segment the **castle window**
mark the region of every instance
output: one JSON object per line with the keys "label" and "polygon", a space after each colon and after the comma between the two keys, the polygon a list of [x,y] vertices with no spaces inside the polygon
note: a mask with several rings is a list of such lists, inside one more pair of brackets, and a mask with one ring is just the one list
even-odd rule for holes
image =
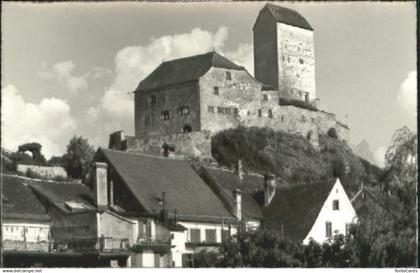
{"label": "castle window", "polygon": [[262,113],[261,109],[258,109],[258,117],[262,117]]}
{"label": "castle window", "polygon": [[231,115],[231,109],[229,108],[224,108],[225,112],[227,115]]}
{"label": "castle window", "polygon": [[284,115],[282,115],[281,118],[281,122],[284,122]]}
{"label": "castle window", "polygon": [[326,224],[326,237],[331,237],[332,235],[332,223],[327,221]]}
{"label": "castle window", "polygon": [[212,106],[208,106],[208,112],[214,113],[214,107]]}
{"label": "castle window", "polygon": [[333,200],[333,210],[339,210],[339,200]]}
{"label": "castle window", "polygon": [[150,105],[155,105],[156,103],[156,95],[151,95],[150,98]]}
{"label": "castle window", "polygon": [[149,114],[146,114],[145,119],[145,124],[147,124],[145,125],[150,124],[150,118]]}
{"label": "castle window", "polygon": [[168,111],[162,111],[161,114],[161,119],[165,120],[169,120],[170,118],[170,112]]}
{"label": "castle window", "polygon": [[273,114],[271,109],[269,109],[268,112],[268,116],[269,118],[273,118]]}
{"label": "castle window", "polygon": [[299,58],[299,63],[301,64],[305,63],[304,62],[302,58]]}
{"label": "castle window", "polygon": [[186,124],[185,126],[184,124],[182,131],[183,133],[187,133],[192,132],[192,127],[190,125]]}
{"label": "castle window", "polygon": [[289,56],[287,57],[288,63],[290,63],[290,57]]}
{"label": "castle window", "polygon": [[226,71],[226,80],[231,80],[231,73],[228,71]]}
{"label": "castle window", "polygon": [[282,61],[285,62],[285,56],[283,54],[282,59]]}
{"label": "castle window", "polygon": [[179,108],[180,114],[183,115],[189,115],[190,111],[189,113],[189,107],[187,106],[183,106]]}
{"label": "castle window", "polygon": [[250,116],[251,115],[250,111],[247,111],[247,116]]}
{"label": "castle window", "polygon": [[218,113],[222,113],[223,110],[222,107],[217,107],[217,111]]}
{"label": "castle window", "polygon": [[234,108],[234,115],[237,116],[238,116],[238,108]]}
{"label": "castle window", "polygon": [[263,100],[266,101],[268,100],[268,95],[267,94],[263,94]]}
{"label": "castle window", "polygon": [[219,87],[214,87],[213,90],[213,94],[215,95],[219,95]]}
{"label": "castle window", "polygon": [[162,95],[162,104],[164,104],[166,100],[166,95]]}

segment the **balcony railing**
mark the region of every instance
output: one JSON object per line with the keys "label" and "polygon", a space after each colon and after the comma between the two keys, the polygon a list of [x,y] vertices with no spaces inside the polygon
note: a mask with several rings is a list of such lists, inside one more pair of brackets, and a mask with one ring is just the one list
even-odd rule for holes
{"label": "balcony railing", "polygon": [[132,249],[133,250],[154,249],[165,250],[169,250],[171,247],[171,239],[169,235],[168,236],[164,236],[146,237],[142,237],[137,240],[133,246]]}

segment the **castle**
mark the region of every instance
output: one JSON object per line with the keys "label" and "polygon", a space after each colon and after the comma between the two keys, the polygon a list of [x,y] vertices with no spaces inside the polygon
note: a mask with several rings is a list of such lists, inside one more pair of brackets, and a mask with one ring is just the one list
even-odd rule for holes
{"label": "castle", "polygon": [[211,157],[211,136],[220,131],[240,126],[251,127],[266,127],[304,136],[316,147],[318,146],[318,134],[326,134],[331,128],[335,129],[339,138],[349,141],[349,127],[337,120],[334,114],[323,111],[318,108],[319,101],[316,97],[314,39],[314,30],[305,18],[295,11],[268,3],[264,6],[259,13],[253,28],[255,78],[243,67],[238,65],[216,52],[162,62],[157,68],[141,81],[134,92],[135,98],[135,137],[123,137],[121,132],[114,133],[110,141],[110,148],[121,148],[118,143],[125,143],[124,149],[145,153],[162,154],[164,147],[173,147],[177,156],[191,157]]}

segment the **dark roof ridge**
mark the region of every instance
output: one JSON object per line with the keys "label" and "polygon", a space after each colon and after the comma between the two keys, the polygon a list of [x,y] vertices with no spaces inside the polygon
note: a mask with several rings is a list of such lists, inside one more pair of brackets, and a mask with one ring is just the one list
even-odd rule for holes
{"label": "dark roof ridge", "polygon": [[208,55],[216,53],[216,54],[220,55],[222,55],[217,52],[218,51],[212,50],[213,51],[204,52],[206,53],[201,53],[193,55],[191,55],[179,58],[175,58],[167,60],[162,61],[161,64],[175,61],[188,59],[190,58],[194,58],[200,56]]}
{"label": "dark roof ridge", "polygon": [[126,154],[141,157],[156,158],[164,160],[180,161],[184,161],[187,162],[189,161],[184,159],[173,157],[166,157],[155,155],[147,154],[143,153],[139,153],[127,151],[116,150],[107,148],[100,147],[97,149],[100,149],[104,151],[109,151],[117,153]]}
{"label": "dark roof ridge", "polygon": [[[205,168],[210,169],[216,170],[229,172],[231,173],[235,173],[235,170],[234,170],[227,168],[223,168],[211,166],[204,166]],[[263,177],[265,176],[259,173],[251,172],[244,172],[243,174],[245,175],[261,177]]]}

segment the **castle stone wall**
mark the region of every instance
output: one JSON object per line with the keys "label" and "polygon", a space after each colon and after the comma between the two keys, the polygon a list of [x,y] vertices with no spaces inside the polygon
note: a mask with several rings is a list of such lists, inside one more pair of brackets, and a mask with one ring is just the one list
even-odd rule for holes
{"label": "castle stone wall", "polygon": [[172,156],[180,158],[190,158],[211,159],[211,133],[207,131],[197,131],[188,133],[172,134],[157,136],[152,136],[139,138],[135,137],[127,137],[127,150],[128,152],[154,155],[161,156],[163,155],[163,148],[164,143],[175,146],[175,150]]}
{"label": "castle stone wall", "polygon": [[[193,131],[200,130],[200,113],[199,92],[196,81],[191,83],[187,83],[174,85],[155,90],[139,92],[135,93],[135,135],[139,137],[144,136],[174,134],[183,132],[184,125],[190,126]],[[164,120],[163,111],[169,111],[169,119]],[[188,114],[181,112],[181,107],[188,107]],[[152,95],[155,99],[153,104]]]}
{"label": "castle stone wall", "polygon": [[278,90],[278,85],[279,81],[278,76],[278,65],[277,60],[278,56],[277,47],[277,40],[276,23],[273,19],[268,9],[263,9],[260,13],[254,26],[253,31],[254,59],[254,74],[256,79],[265,84],[271,85],[274,89]]}
{"label": "castle stone wall", "polygon": [[[239,126],[239,121],[238,117],[244,113],[238,113],[251,108],[257,108],[251,105],[259,105],[261,100],[261,84],[254,79],[247,71],[241,70],[228,70],[221,68],[212,68],[200,79],[199,86],[200,84],[201,126],[202,130],[207,130],[213,133],[223,130]],[[227,81],[226,76],[227,70],[231,75],[231,79]],[[218,95],[215,94],[214,88],[218,88]]]}
{"label": "castle stone wall", "polygon": [[316,99],[315,85],[315,63],[314,46],[313,31],[308,30],[281,23],[277,23],[277,31],[278,71],[278,88],[282,96],[291,97],[303,100],[305,100],[305,92],[309,92],[309,100],[313,100]]}

